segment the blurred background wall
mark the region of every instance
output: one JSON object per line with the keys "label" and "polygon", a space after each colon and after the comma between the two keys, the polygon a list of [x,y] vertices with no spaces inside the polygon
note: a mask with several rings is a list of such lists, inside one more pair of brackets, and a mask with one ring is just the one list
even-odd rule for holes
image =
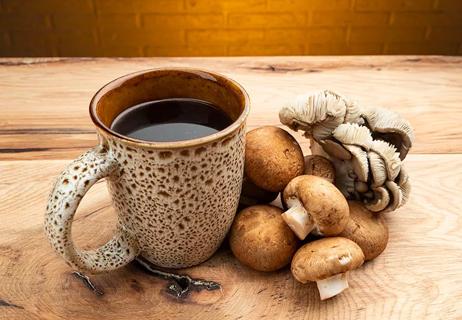
{"label": "blurred background wall", "polygon": [[261,55],[411,54],[462,54],[462,0],[251,0],[0,0],[0,56],[194,56]]}

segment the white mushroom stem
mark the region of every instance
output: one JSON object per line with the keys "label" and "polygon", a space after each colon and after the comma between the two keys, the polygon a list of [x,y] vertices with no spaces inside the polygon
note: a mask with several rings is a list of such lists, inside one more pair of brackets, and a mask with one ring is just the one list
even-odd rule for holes
{"label": "white mushroom stem", "polygon": [[327,299],[337,295],[349,287],[347,279],[347,273],[341,273],[334,276],[324,279],[316,281],[317,285],[320,295],[321,300]]}
{"label": "white mushroom stem", "polygon": [[289,209],[282,214],[282,218],[297,236],[299,239],[304,240],[306,237],[315,227],[308,212],[305,209],[302,203],[296,198],[291,198],[286,201]]}

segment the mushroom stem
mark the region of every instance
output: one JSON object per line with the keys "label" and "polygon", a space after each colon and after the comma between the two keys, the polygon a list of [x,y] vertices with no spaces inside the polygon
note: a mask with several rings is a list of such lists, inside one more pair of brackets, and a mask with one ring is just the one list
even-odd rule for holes
{"label": "mushroom stem", "polygon": [[297,236],[299,239],[304,240],[309,233],[314,229],[314,225],[309,214],[305,209],[301,202],[297,199],[290,199],[287,204],[290,208],[282,214],[282,218]]}
{"label": "mushroom stem", "polygon": [[347,279],[346,272],[345,273],[341,273],[331,277],[324,279],[316,281],[317,285],[320,295],[321,300],[327,299],[337,295],[349,287]]}

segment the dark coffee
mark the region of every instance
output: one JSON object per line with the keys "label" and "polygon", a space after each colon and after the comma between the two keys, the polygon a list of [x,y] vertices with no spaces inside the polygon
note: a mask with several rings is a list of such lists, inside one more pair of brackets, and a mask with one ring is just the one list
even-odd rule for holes
{"label": "dark coffee", "polygon": [[123,135],[133,138],[143,140],[161,142],[186,140],[198,138],[210,135],[224,129],[232,123],[232,121],[227,114],[217,107],[207,102],[201,100],[185,98],[174,98],[147,102],[133,106],[125,110],[116,117],[112,123],[111,129]]}

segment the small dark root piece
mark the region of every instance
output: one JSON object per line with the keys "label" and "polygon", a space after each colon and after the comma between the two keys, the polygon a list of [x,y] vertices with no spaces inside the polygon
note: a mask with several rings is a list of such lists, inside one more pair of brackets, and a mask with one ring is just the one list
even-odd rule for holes
{"label": "small dark root piece", "polygon": [[170,281],[169,285],[167,287],[167,292],[177,298],[184,298],[192,291],[199,291],[206,290],[211,291],[221,289],[221,285],[217,282],[204,280],[200,279],[194,279],[186,275],[182,275],[159,270],[154,267],[151,263],[142,257],[139,257],[135,259],[137,263],[143,267],[148,273],[154,276]]}
{"label": "small dark root piece", "polygon": [[72,272],[72,273],[75,277],[83,282],[85,286],[98,296],[100,296],[104,295],[104,292],[102,291],[93,284],[90,278],[86,275],[80,272],[76,271]]}

